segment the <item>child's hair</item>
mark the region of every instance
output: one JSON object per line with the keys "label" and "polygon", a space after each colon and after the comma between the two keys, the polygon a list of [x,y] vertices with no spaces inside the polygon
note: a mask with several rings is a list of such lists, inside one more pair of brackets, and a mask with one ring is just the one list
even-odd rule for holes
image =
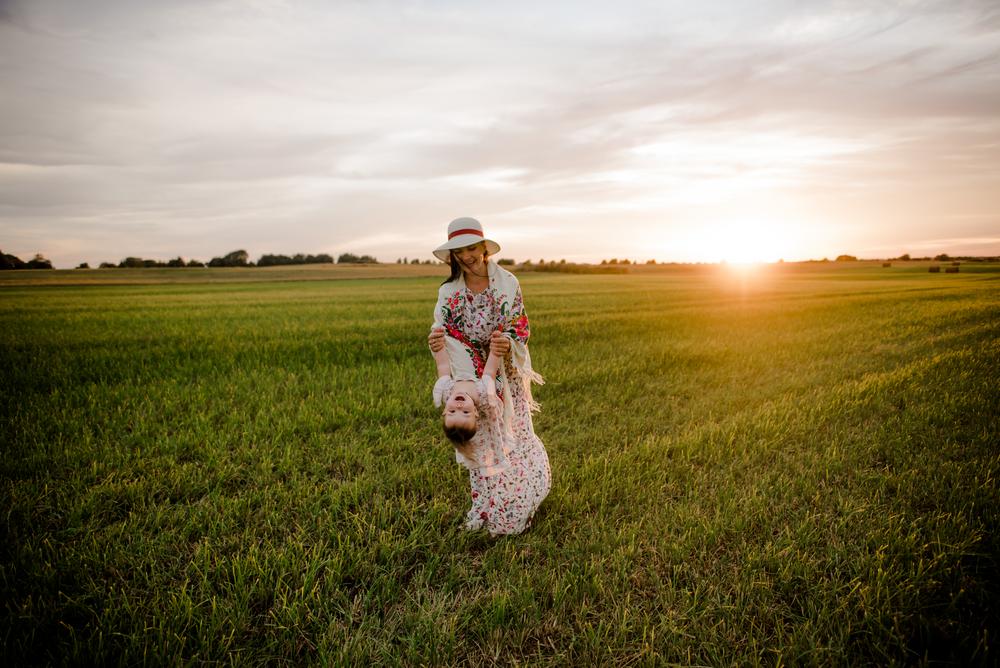
{"label": "child's hair", "polygon": [[476,427],[462,426],[446,426],[444,428],[444,432],[446,436],[453,444],[456,450],[468,459],[475,461],[473,454],[473,446],[472,439],[476,433]]}
{"label": "child's hair", "polygon": [[475,426],[470,427],[466,425],[456,425],[450,426],[444,425],[444,434],[457,448],[464,446],[475,436],[477,430]]}

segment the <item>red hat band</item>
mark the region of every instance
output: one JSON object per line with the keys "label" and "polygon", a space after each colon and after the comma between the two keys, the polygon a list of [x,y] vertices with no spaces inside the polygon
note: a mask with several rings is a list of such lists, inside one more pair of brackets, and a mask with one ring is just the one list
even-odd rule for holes
{"label": "red hat band", "polygon": [[448,238],[449,240],[457,236],[465,234],[469,234],[481,237],[483,237],[483,231],[471,228],[467,229],[462,229],[449,233]]}

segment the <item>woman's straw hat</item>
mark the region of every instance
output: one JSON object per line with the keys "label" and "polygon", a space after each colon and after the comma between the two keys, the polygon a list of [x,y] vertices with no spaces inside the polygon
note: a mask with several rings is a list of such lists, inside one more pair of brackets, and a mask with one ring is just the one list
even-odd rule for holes
{"label": "woman's straw hat", "polygon": [[448,227],[448,241],[436,249],[432,253],[443,262],[449,262],[451,250],[462,248],[481,242],[485,242],[488,255],[494,255],[500,251],[500,246],[495,241],[485,238],[482,227],[479,221],[470,217],[463,217],[453,220]]}

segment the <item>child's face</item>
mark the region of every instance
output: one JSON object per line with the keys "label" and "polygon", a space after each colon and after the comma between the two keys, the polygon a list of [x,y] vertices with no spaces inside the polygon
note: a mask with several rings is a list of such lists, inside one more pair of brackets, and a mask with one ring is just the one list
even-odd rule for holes
{"label": "child's face", "polygon": [[451,394],[446,402],[443,414],[445,427],[463,426],[475,430],[477,413],[476,407],[470,396],[466,392],[456,391]]}

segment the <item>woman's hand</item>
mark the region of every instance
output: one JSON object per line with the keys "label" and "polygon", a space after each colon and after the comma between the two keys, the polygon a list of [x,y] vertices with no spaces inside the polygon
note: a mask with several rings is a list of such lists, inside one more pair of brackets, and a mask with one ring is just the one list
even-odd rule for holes
{"label": "woman's hand", "polygon": [[510,351],[511,345],[510,339],[499,331],[496,331],[492,333],[490,341],[490,353],[502,357],[506,355]]}
{"label": "woman's hand", "polygon": [[444,349],[445,345],[445,331],[443,327],[438,327],[432,329],[428,337],[428,344],[432,352],[437,353]]}

